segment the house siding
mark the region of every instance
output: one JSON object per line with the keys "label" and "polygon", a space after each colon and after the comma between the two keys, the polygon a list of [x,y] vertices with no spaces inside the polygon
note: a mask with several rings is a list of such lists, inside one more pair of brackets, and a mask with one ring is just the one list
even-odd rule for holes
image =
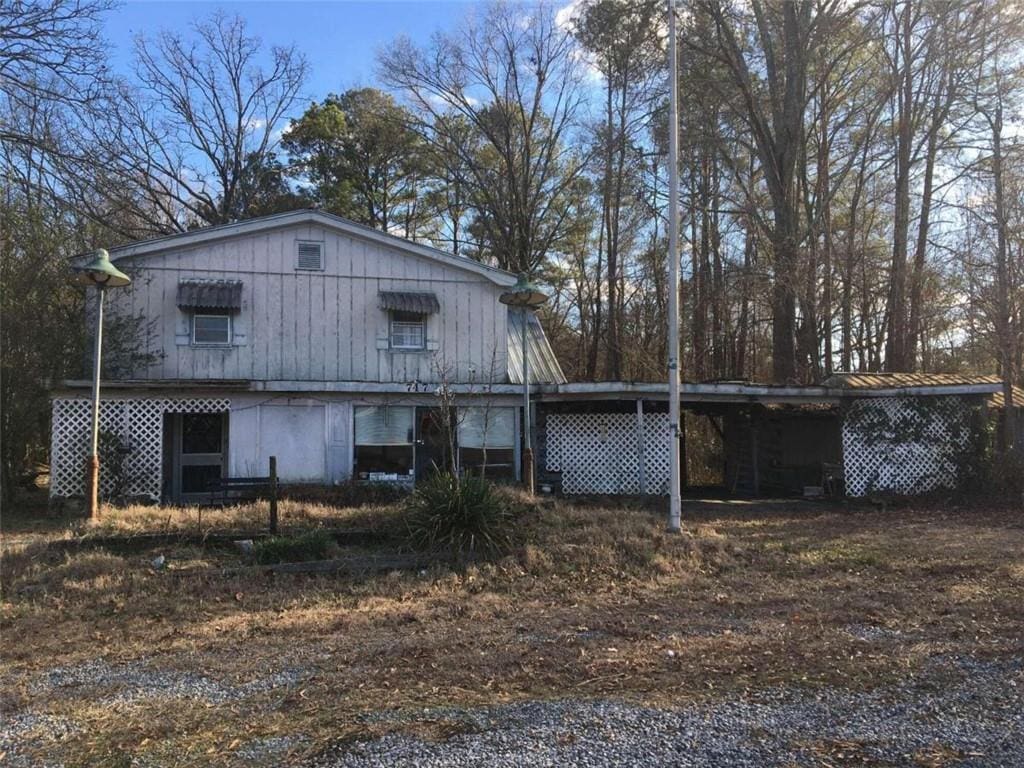
{"label": "house siding", "polygon": [[[132,287],[108,293],[109,311],[155,319],[149,351],[159,358],[151,365],[133,370],[125,378],[147,380],[358,381],[372,382],[507,381],[507,308],[497,300],[503,289],[485,277],[408,251],[314,224],[294,224],[266,232],[244,234],[214,242],[117,260],[118,265],[133,277]],[[233,344],[227,348],[198,348],[190,345],[190,315],[176,306],[177,284],[182,279],[242,279],[242,308],[233,318]],[[387,348],[388,315],[377,306],[380,291],[428,291],[437,294],[441,311],[427,318],[427,352],[393,352]],[[324,242],[324,271],[295,270],[298,240]]]}

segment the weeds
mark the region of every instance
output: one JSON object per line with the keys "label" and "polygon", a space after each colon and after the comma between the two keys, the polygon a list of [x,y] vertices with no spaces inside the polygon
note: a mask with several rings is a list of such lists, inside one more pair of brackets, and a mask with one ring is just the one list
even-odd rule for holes
{"label": "weeds", "polygon": [[292,537],[274,537],[257,541],[254,546],[255,561],[261,564],[271,564],[289,562],[300,562],[326,559],[337,550],[337,544],[329,534],[323,531],[311,531]]}
{"label": "weeds", "polygon": [[[55,554],[45,547],[66,530],[38,531],[27,524],[4,539],[2,621],[5,706],[67,717],[88,727],[47,746],[41,759],[73,765],[105,765],[123,752],[139,764],[233,765],[230,744],[281,734],[303,734],[310,753],[341,738],[397,728],[360,717],[367,713],[577,695],[626,698],[657,704],[761,690],[776,685],[874,686],[891,676],[907,676],[936,654],[1020,656],[1024,538],[1018,510],[955,511],[947,508],[848,511],[800,504],[686,504],[682,535],[667,534],[660,512],[601,503],[586,506],[559,500],[528,501],[502,495],[515,514],[509,554],[464,565],[378,575],[254,577],[251,572],[181,579],[172,571],[201,556],[219,564],[237,563],[237,552],[187,546],[120,556],[94,549]],[[110,690],[84,686],[37,690],[34,685],[55,667],[72,668],[97,660],[196,673],[228,685],[296,668],[313,674],[295,690],[256,695],[229,707],[183,706],[179,700],[116,708],[97,705]],[[293,500],[282,518],[291,541],[329,521],[362,528],[377,525],[404,530],[405,506],[341,510]],[[141,510],[158,530],[188,524],[192,510]],[[216,524],[232,528],[255,509],[212,511]],[[868,642],[849,633],[851,625],[892,629]],[[107,524],[142,533],[143,522],[111,514]],[[167,554],[169,566],[154,570],[153,556]]]}
{"label": "weeds", "polygon": [[509,497],[483,478],[446,472],[437,472],[424,482],[419,483],[405,506],[409,543],[413,548],[426,551],[448,551],[454,559],[470,562],[478,557],[490,557],[506,553],[511,549],[515,512]]}

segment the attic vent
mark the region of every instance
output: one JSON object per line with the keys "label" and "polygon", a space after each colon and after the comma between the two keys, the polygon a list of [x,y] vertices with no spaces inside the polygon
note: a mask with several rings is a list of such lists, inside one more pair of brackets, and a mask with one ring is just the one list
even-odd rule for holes
{"label": "attic vent", "polygon": [[304,270],[320,271],[324,269],[323,262],[323,246],[322,242],[302,241],[297,242],[297,270]]}

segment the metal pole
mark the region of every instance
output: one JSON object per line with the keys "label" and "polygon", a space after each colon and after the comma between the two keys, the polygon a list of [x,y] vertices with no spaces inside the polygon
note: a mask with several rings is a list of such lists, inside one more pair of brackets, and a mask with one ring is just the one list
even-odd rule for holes
{"label": "metal pole", "polygon": [[530,317],[528,308],[522,307],[522,320],[523,324],[522,335],[523,361],[522,368],[523,388],[524,438],[523,471],[524,475],[524,484],[528,493],[533,496],[535,489],[535,482],[533,461],[531,415],[530,410],[530,387],[528,349],[529,340],[528,327]]}
{"label": "metal pole", "polygon": [[679,359],[680,351],[679,334],[679,216],[678,181],[678,80],[675,0],[667,0],[669,29],[668,54],[670,101],[668,133],[669,137],[669,207],[668,302],[669,316],[667,364],[668,368],[670,449],[669,506],[668,527],[669,532],[679,532],[681,526],[680,464],[680,382]]}
{"label": "metal pole", "polygon": [[99,520],[99,457],[98,452],[101,362],[105,291],[105,286],[98,285],[98,306],[94,354],[92,402],[91,443],[91,452],[87,462],[87,499],[90,519]]}

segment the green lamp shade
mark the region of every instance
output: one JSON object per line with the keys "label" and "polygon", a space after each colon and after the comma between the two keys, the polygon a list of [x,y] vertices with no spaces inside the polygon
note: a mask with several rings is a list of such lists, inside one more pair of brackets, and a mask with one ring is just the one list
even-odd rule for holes
{"label": "green lamp shade", "polygon": [[110,260],[108,252],[104,249],[98,249],[94,255],[94,259],[87,265],[76,269],[72,279],[75,283],[86,286],[121,287],[131,284],[131,279],[115,267]]}
{"label": "green lamp shade", "polygon": [[530,281],[525,273],[520,273],[515,285],[500,295],[499,300],[504,304],[511,306],[534,308],[541,306],[548,300],[548,296],[537,286]]}

